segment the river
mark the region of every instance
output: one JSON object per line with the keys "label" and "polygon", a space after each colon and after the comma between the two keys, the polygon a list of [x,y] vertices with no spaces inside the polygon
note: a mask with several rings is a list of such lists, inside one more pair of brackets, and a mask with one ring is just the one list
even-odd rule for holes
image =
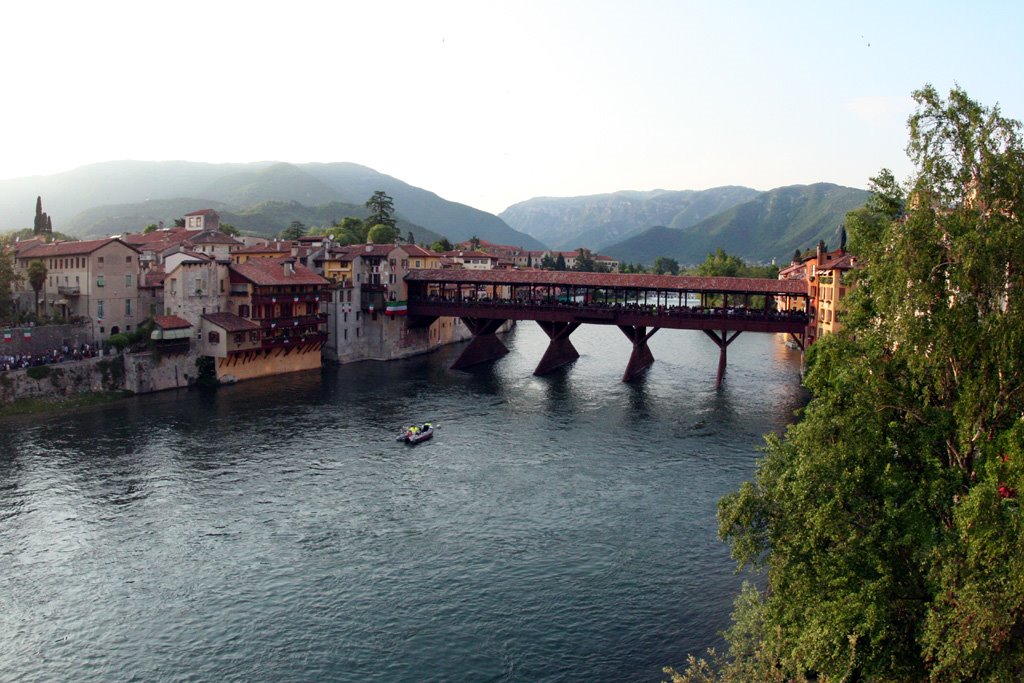
{"label": "river", "polygon": [[[724,387],[713,389],[719,349],[700,332],[661,330],[649,342],[657,362],[631,385],[620,382],[631,346],[615,327],[582,326],[572,338],[582,358],[549,377],[531,376],[547,342],[537,325],[522,322],[506,339],[510,355],[467,373],[447,370],[462,345],[405,361],[360,363],[220,388],[214,392],[182,390],[130,398],[121,403],[72,414],[5,420],[0,432],[0,679],[22,681],[660,681],[662,668],[722,643],[720,636],[742,579],[716,534],[716,501],[752,475],[763,433],[784,428],[802,402],[798,356],[772,335],[743,334],[732,344]],[[438,424],[434,440],[410,447],[393,439],[402,423],[429,419]]]}

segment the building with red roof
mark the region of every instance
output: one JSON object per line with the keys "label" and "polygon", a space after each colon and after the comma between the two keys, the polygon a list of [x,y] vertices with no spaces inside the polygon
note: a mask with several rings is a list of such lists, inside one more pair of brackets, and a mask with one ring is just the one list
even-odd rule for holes
{"label": "building with red roof", "polygon": [[[820,242],[814,253],[794,261],[779,271],[778,279],[804,282],[808,293],[808,322],[806,338],[806,344],[810,345],[823,336],[837,332],[843,327],[841,320],[841,302],[856,285],[849,273],[856,268],[856,257],[849,253],[843,248],[827,253]],[[780,302],[780,308],[784,308],[784,304]]]}
{"label": "building with red roof", "polygon": [[22,292],[21,301],[27,293],[29,308],[54,317],[80,321],[88,325],[94,340],[101,341],[113,334],[132,331],[149,316],[149,311],[141,309],[138,285],[141,272],[139,251],[119,238],[105,238],[96,240],[37,243],[17,250],[15,260],[17,271],[22,278],[23,288],[27,288],[29,263],[39,260],[46,266],[47,276],[44,287],[37,295],[29,289]]}

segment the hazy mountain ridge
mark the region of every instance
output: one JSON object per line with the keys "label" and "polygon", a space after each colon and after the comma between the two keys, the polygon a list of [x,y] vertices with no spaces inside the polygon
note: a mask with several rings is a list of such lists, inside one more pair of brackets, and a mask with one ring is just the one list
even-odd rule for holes
{"label": "hazy mountain ridge", "polygon": [[[161,220],[168,224],[188,211],[204,208],[216,208],[225,221],[260,234],[275,234],[292,221],[323,213],[321,208],[343,203],[361,208],[374,191],[383,190],[393,198],[397,216],[416,232],[418,226],[425,242],[429,233],[460,241],[475,235],[485,240],[540,249],[545,246],[525,234],[517,232],[494,215],[443,198],[366,167],[348,163],[316,164],[292,164],[277,162],[257,162],[246,164],[211,164],[181,161],[158,162],[118,161],[90,165],[59,174],[0,181],[0,229],[19,229],[31,224],[36,196],[43,196],[44,208],[54,218],[55,229],[82,237],[137,230]],[[296,202],[304,209],[271,231],[265,219],[257,219],[257,207],[268,202]],[[332,221],[347,215],[365,215],[365,210],[333,216]],[[137,215],[142,223],[127,225]]]}
{"label": "hazy mountain ridge", "polygon": [[659,255],[674,258],[683,264],[692,265],[702,262],[707,254],[719,248],[753,262],[766,262],[773,259],[780,263],[788,262],[795,249],[807,249],[823,239],[833,248],[837,246],[836,235],[847,213],[864,205],[870,196],[868,191],[827,183],[783,187],[761,193],[751,200],[728,209],[684,229],[659,226],[605,248],[605,253],[625,261],[651,264]]}
{"label": "hazy mountain ridge", "polygon": [[687,227],[758,195],[758,190],[735,186],[726,186],[700,191],[691,190],[673,191],[659,189],[648,191],[622,191],[606,194],[572,197],[538,197],[509,206],[499,216],[514,228],[531,235],[557,249],[571,250],[583,245],[597,251],[657,225],[671,225],[675,227]]}

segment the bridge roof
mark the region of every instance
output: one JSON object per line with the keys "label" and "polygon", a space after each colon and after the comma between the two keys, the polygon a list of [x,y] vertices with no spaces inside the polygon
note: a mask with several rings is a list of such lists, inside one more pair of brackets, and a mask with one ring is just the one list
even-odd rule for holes
{"label": "bridge roof", "polygon": [[807,282],[800,280],[785,280],[760,278],[708,277],[561,271],[527,270],[413,269],[404,277],[407,282],[423,282],[452,284],[570,286],[627,289],[695,292],[699,291],[733,293],[807,295]]}

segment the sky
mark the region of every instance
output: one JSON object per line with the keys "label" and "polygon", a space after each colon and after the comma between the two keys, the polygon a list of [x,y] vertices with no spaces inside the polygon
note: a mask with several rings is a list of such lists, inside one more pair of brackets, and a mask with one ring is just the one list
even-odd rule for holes
{"label": "sky", "polygon": [[945,94],[957,84],[977,101],[1017,120],[1024,118],[1024,2],[763,2],[659,0],[404,2],[179,0],[173,3],[56,0],[5,4],[0,32],[1,178],[54,174],[94,162],[124,159],[223,162],[356,162],[456,201],[495,213],[535,196],[575,196],[627,190],[681,190],[739,184],[761,190],[823,181],[861,188],[884,166],[903,179],[912,171],[904,152],[913,91],[929,83]]}

